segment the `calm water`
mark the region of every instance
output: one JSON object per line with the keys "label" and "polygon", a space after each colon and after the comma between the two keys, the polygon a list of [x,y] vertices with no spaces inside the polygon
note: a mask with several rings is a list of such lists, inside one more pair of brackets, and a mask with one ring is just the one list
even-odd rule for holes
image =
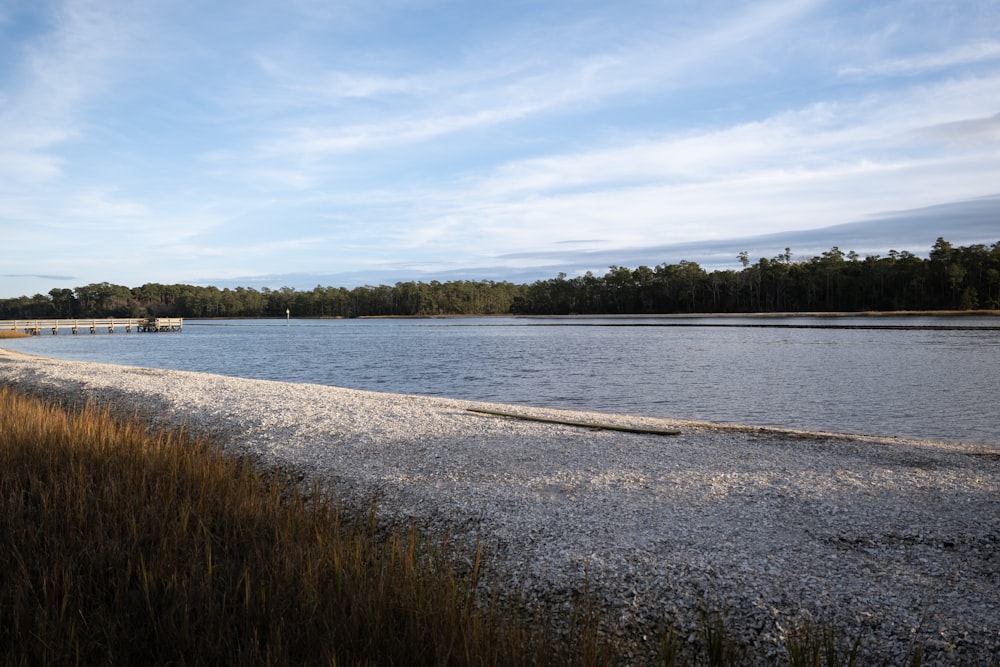
{"label": "calm water", "polygon": [[[583,319],[479,318],[473,319],[286,321],[186,321],[182,334],[67,334],[3,341],[3,347],[58,358],[209,372],[243,377],[324,384],[362,389],[642,415],[980,443],[1000,447],[1000,321],[995,318],[799,318],[755,320],[678,318],[662,319]],[[855,325],[905,327],[888,329],[848,328]],[[739,323],[781,325],[742,327],[720,326]],[[926,329],[950,325],[965,327],[961,330]],[[807,328],[834,324],[837,328]]]}

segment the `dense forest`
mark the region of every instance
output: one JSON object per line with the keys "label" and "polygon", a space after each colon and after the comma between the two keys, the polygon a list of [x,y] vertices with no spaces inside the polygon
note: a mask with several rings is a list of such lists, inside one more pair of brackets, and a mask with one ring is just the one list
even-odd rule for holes
{"label": "dense forest", "polygon": [[569,278],[565,275],[524,285],[495,281],[399,282],[392,286],[320,287],[305,291],[284,287],[279,289],[225,288],[150,283],[134,288],[105,283],[52,290],[48,293],[0,300],[0,319],[172,316],[189,317],[284,317],[287,309],[296,317],[329,317],[524,314],[638,314],[1000,309],[1000,244],[957,247],[939,237],[926,259],[904,251],[862,258],[834,247],[817,257],[794,261],[790,248],[770,259],[762,258],[753,264],[745,251],[733,258],[738,269],[707,272],[696,263],[687,261],[633,269],[613,265],[603,277],[591,274]]}

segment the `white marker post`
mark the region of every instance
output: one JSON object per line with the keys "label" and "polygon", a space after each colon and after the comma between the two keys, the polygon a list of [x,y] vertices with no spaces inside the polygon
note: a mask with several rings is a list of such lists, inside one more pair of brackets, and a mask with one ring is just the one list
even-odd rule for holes
{"label": "white marker post", "polygon": [[290,322],[290,309],[286,308],[286,327],[289,326]]}

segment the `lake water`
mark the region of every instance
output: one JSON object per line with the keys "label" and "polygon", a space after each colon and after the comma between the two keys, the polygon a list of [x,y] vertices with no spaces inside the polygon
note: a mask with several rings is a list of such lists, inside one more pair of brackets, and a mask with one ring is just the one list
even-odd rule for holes
{"label": "lake water", "polygon": [[423,319],[185,321],[183,333],[44,335],[0,342],[3,347],[56,358],[207,372],[245,377],[528,405],[720,422],[777,426],[985,444],[1000,448],[1000,323],[997,318],[649,318],[510,318]]}

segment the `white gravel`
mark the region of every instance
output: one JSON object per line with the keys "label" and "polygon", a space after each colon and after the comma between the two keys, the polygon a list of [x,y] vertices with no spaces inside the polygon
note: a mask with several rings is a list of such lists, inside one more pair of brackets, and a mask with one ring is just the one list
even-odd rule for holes
{"label": "white gravel", "polygon": [[[216,435],[228,450],[329,483],[347,503],[363,509],[376,497],[382,518],[450,535],[461,545],[480,539],[491,557],[490,571],[508,591],[522,590],[529,600],[563,607],[587,590],[602,600],[615,625],[611,631],[635,643],[635,662],[642,663],[653,648],[643,634],[662,623],[674,624],[683,641],[698,635],[700,614],[719,615],[764,663],[780,660],[786,630],[807,621],[842,629],[851,639],[862,631],[862,662],[903,663],[919,642],[925,664],[1000,665],[1000,448],[715,425],[635,417],[538,409],[235,378],[214,375],[51,360],[0,350],[0,384],[64,399],[109,402],[122,411]],[[533,422],[467,412],[470,407],[506,410],[556,418],[682,430],[679,436],[655,436]]]}

